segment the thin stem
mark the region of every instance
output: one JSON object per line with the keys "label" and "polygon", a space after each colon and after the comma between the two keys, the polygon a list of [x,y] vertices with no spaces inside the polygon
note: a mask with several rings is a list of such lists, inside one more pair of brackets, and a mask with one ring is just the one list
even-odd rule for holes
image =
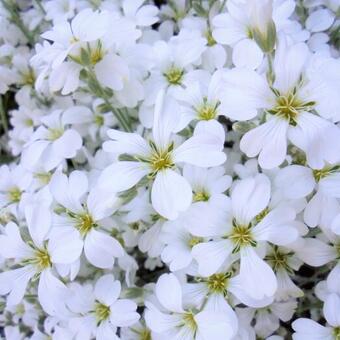
{"label": "thin stem", "polygon": [[0,96],[0,111],[1,123],[6,134],[8,131],[8,125],[7,118],[3,103],[3,98],[4,97]]}
{"label": "thin stem", "polygon": [[274,76],[273,65],[273,57],[272,53],[268,53],[266,54],[268,65],[267,79],[270,85],[272,85],[274,81],[275,75]]}
{"label": "thin stem", "polygon": [[[89,86],[90,91],[95,95],[103,99],[107,108],[114,114],[120,125],[123,130],[127,132],[132,132],[131,122],[129,120],[127,115],[126,115],[118,109],[114,108],[109,99],[110,99],[105,90],[101,85],[98,80],[92,68],[91,67],[87,67],[86,69],[88,73],[89,77],[88,76],[88,81],[92,83],[92,86]],[[94,90],[95,87],[95,92]]]}
{"label": "thin stem", "polygon": [[46,11],[42,5],[40,0],[35,0],[35,2],[44,15],[48,14],[46,12]]}

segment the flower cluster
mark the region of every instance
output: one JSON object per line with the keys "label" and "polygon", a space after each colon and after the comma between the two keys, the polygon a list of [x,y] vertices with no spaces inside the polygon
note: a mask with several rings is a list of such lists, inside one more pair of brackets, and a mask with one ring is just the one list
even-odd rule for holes
{"label": "flower cluster", "polygon": [[0,0],[0,111],[1,125],[0,154],[0,338],[11,340],[253,340],[257,339],[340,340],[340,0],[166,0]]}

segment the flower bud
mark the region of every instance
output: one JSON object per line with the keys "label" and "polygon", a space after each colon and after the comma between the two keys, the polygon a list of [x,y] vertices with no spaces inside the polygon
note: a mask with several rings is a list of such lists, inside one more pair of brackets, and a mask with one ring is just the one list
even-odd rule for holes
{"label": "flower bud", "polygon": [[272,18],[272,0],[253,0],[248,2],[249,8],[249,14],[251,25],[251,31],[254,39],[264,53],[268,53],[272,52],[275,46],[276,38],[276,29],[275,24]]}

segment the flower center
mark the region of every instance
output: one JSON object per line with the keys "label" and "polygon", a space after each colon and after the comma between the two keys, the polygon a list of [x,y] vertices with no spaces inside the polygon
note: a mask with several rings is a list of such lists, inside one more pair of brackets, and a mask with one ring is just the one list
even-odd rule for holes
{"label": "flower center", "polygon": [[99,127],[104,125],[104,117],[101,115],[95,115],[94,120],[96,125],[99,126]]}
{"label": "flower center", "polygon": [[198,114],[198,118],[201,120],[210,120],[215,119],[217,115],[217,111],[218,103],[214,104],[208,103],[205,98],[203,105],[196,109],[196,110]]}
{"label": "flower center", "polygon": [[210,292],[213,293],[219,293],[226,294],[229,278],[231,277],[231,273],[220,273],[212,275],[208,278],[207,283]]}
{"label": "flower center", "polygon": [[48,140],[53,141],[57,140],[58,139],[63,135],[64,131],[62,128],[52,128],[47,131],[49,131]]}
{"label": "flower center", "polygon": [[201,191],[195,192],[193,196],[193,201],[195,202],[204,201],[208,201],[210,197],[208,193],[207,193],[203,190]]}
{"label": "flower center", "polygon": [[139,340],[152,340],[151,335],[151,334],[150,330],[146,329],[143,330],[143,331],[139,333]]}
{"label": "flower center", "polygon": [[105,54],[104,50],[103,50],[101,41],[99,41],[98,40],[97,45],[93,50],[91,47],[90,52],[90,61],[92,65],[94,65],[98,63],[98,62],[102,60]]}
{"label": "flower center", "polygon": [[315,104],[315,102],[307,102],[305,103],[297,98],[297,89],[295,88],[286,95],[281,95],[277,90],[273,90],[276,95],[276,106],[271,110],[269,112],[278,116],[288,121],[290,125],[296,126],[299,113],[303,111],[311,111]]}
{"label": "flower center", "polygon": [[194,314],[191,312],[187,312],[189,313],[185,313],[183,317],[184,324],[194,332],[196,331],[197,327],[197,326],[196,322],[194,318]]}
{"label": "flower center", "polygon": [[22,193],[19,188],[15,187],[11,189],[10,189],[8,193],[9,197],[9,201],[12,203],[16,203],[20,202],[21,197]]}
{"label": "flower center", "polygon": [[232,252],[234,253],[238,252],[241,248],[250,245],[256,248],[257,242],[253,239],[252,230],[251,232],[252,227],[250,223],[248,226],[240,225],[238,225],[234,219],[233,223],[233,227],[231,235],[230,234],[229,239],[233,242],[235,246]]}
{"label": "flower center", "polygon": [[91,215],[87,213],[79,216],[78,215],[78,220],[79,220],[78,224],[76,226],[82,236],[86,235],[92,228],[96,227],[96,225],[93,220]]}
{"label": "flower center", "polygon": [[151,156],[149,158],[145,159],[140,159],[138,158],[139,161],[145,162],[149,164],[152,170],[150,174],[148,176],[149,178],[153,178],[159,171],[172,168],[174,167],[174,164],[172,160],[172,152],[174,145],[172,142],[166,150],[159,150],[153,141],[149,141],[149,144],[152,150]]}
{"label": "flower center", "polygon": [[24,73],[22,73],[23,80],[23,84],[26,85],[33,85],[35,82],[35,75],[32,69],[29,69],[29,71]]}
{"label": "flower center", "polygon": [[36,249],[35,252],[35,256],[32,262],[36,265],[39,271],[40,272],[46,269],[47,268],[52,266],[52,264],[50,256],[47,249],[45,248],[41,249]]}
{"label": "flower center", "polygon": [[38,173],[34,174],[34,178],[36,178],[40,183],[45,185],[49,183],[50,180],[52,175],[50,174],[52,173],[47,172],[45,173]]}
{"label": "flower center", "polygon": [[288,263],[288,259],[294,254],[292,253],[285,253],[281,251],[280,250],[276,245],[273,249],[272,253],[268,254],[266,257],[266,259],[276,273],[279,269],[283,269],[291,273],[292,273],[292,269],[290,267]]}
{"label": "flower center", "polygon": [[333,334],[334,340],[340,340],[340,327],[337,327],[333,329]]}
{"label": "flower center", "polygon": [[164,75],[167,80],[169,84],[174,85],[179,85],[181,84],[184,72],[182,69],[178,68],[173,66],[164,73]]}
{"label": "flower center", "polygon": [[203,242],[203,238],[199,237],[193,237],[188,241],[188,245],[191,249],[192,248],[196,245],[202,242]]}
{"label": "flower center", "polygon": [[100,322],[107,320],[110,315],[110,307],[103,304],[99,302],[97,302],[95,306],[95,315],[97,322],[97,324],[102,323]]}

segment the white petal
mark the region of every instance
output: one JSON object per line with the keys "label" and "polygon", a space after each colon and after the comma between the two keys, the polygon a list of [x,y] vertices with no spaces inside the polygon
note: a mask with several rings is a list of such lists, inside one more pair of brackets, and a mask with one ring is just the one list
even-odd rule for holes
{"label": "white petal", "polygon": [[25,216],[30,234],[34,242],[39,248],[43,247],[43,242],[46,238],[51,226],[52,219],[49,207],[42,205],[31,204],[27,204],[25,208]]}
{"label": "white petal", "polygon": [[81,239],[78,231],[72,227],[56,227],[52,229],[49,237],[48,248],[49,254],[51,255],[51,259],[53,263],[62,264],[70,264],[76,261],[80,256],[82,252],[83,246],[83,242]]}
{"label": "white petal", "polygon": [[220,98],[223,110],[228,117],[237,120],[246,120],[254,118],[257,114],[257,109],[266,108],[271,107],[275,99],[268,86],[267,82],[264,77],[260,75],[256,72],[245,68],[235,68],[224,73],[221,83],[221,89]]}
{"label": "white petal", "polygon": [[124,327],[132,325],[136,323],[140,317],[138,313],[136,311],[137,307],[136,303],[130,300],[124,299],[120,299],[113,303],[111,307],[111,309],[110,320],[112,324],[117,326]]}
{"label": "white petal", "polygon": [[265,297],[270,297],[274,295],[276,291],[277,287],[277,282],[276,277],[273,271],[269,265],[257,255],[254,249],[250,247],[241,248],[240,278],[242,286],[247,294],[255,299],[261,299]]}
{"label": "white petal", "polygon": [[155,180],[153,184],[151,195],[152,204],[154,208],[159,214],[168,219],[172,220],[177,218],[180,212],[182,212],[188,209],[191,203],[192,199],[192,190],[188,182],[180,175],[171,169],[167,169],[157,173]]}
{"label": "white petal", "polygon": [[115,281],[113,275],[109,274],[103,276],[98,279],[95,285],[94,296],[95,294],[96,299],[107,306],[109,306],[113,304],[118,298],[120,294],[121,290],[121,285],[119,281]]}
{"label": "white petal", "polygon": [[126,190],[132,187],[138,183],[141,179],[149,173],[149,169],[145,167],[139,162],[122,161],[114,163],[103,170],[98,180],[98,184],[101,189],[106,190],[110,192],[118,192]]}
{"label": "white petal", "polygon": [[269,202],[270,197],[271,187],[269,179],[265,175],[261,174],[254,177],[255,178],[250,177],[239,181],[235,186],[232,192],[231,199],[232,197],[232,206],[234,215],[238,223],[246,225],[257,215],[264,210],[267,206]]}
{"label": "white petal", "polygon": [[182,302],[182,291],[181,286],[177,278],[174,274],[164,274],[160,276],[157,282],[155,290],[156,295],[160,303],[168,310],[172,312],[183,313]]}
{"label": "white petal", "polygon": [[282,168],[278,173],[275,179],[275,183],[278,188],[282,191],[285,196],[290,199],[296,199],[304,197],[311,193],[315,186],[316,185],[312,170],[310,168],[299,165],[293,165]]}
{"label": "white petal", "polygon": [[156,307],[149,302],[145,301],[147,302],[145,304],[147,308],[145,312],[145,320],[148,327],[153,331],[157,333],[162,333],[170,330],[180,325],[181,321],[181,316],[177,314],[168,314],[160,312]]}
{"label": "white petal", "polygon": [[336,252],[334,248],[326,244],[320,240],[311,238],[305,238],[303,242],[295,251],[298,257],[307,264],[311,266],[318,267],[324,265],[329,262],[333,261],[337,257]]}
{"label": "white petal", "polygon": [[233,249],[233,244],[228,240],[222,240],[220,241],[212,241],[195,245],[192,250],[192,255],[194,259],[198,262],[198,271],[201,275],[206,277],[216,273],[231,253]]}
{"label": "white petal", "polygon": [[0,235],[0,253],[2,257],[9,258],[29,258],[32,253],[32,249],[24,243],[21,237],[18,226],[14,222],[10,222],[6,225],[4,234]]}
{"label": "white petal", "polygon": [[233,49],[232,58],[233,62],[236,67],[246,67],[251,69],[255,69],[261,65],[263,58],[263,53],[259,47],[254,40],[248,39],[243,39],[235,45]]}
{"label": "white petal", "polygon": [[308,17],[306,21],[306,28],[312,32],[319,32],[327,30],[332,24],[334,20],[334,14],[328,9],[320,9],[311,13]]}
{"label": "white petal", "polygon": [[288,121],[277,118],[273,118],[265,123],[247,132],[242,138],[240,144],[241,150],[249,157],[253,157],[259,154],[259,158],[258,160],[261,167],[265,169],[271,169],[281,164],[285,159],[287,151],[287,137]]}
{"label": "white petal", "polygon": [[340,324],[340,312],[339,314],[340,308],[340,298],[338,294],[332,293],[327,298],[324,304],[323,311],[326,319],[329,324],[334,327],[338,327]]}
{"label": "white petal", "polygon": [[85,255],[89,262],[95,266],[101,268],[111,268],[113,265],[115,257],[119,257],[124,255],[124,251],[122,247],[119,242],[110,236],[101,232],[92,229],[85,239],[84,248]]}
{"label": "white petal", "polygon": [[332,335],[332,330],[329,328],[324,327],[312,320],[304,318],[299,318],[301,319],[298,319],[292,323],[292,328],[298,333],[295,333],[293,339],[296,340],[303,340],[307,339],[314,340],[330,340],[333,338]]}
{"label": "white petal", "polygon": [[262,219],[260,223],[256,225],[253,229],[253,234],[256,240],[262,240],[269,241],[277,245],[287,245],[293,242],[297,239],[299,234],[297,229],[294,227],[293,222],[295,218],[295,212],[293,208],[287,207],[277,207],[271,211]]}
{"label": "white petal", "polygon": [[58,171],[53,175],[49,185],[50,190],[56,201],[64,207],[70,210],[75,213],[79,213],[83,212],[83,208],[81,204],[81,199],[83,195],[87,192],[88,188],[88,182],[87,177],[84,172],[78,171],[74,171],[70,174],[69,178],[65,175]]}
{"label": "white petal", "polygon": [[44,310],[46,312],[51,315],[62,315],[67,316],[68,314],[65,304],[69,296],[70,291],[67,288],[60,280],[53,276],[50,270],[44,270],[40,276],[38,288],[38,292],[39,302]]}
{"label": "white petal", "polygon": [[225,162],[226,156],[222,150],[223,146],[223,142],[219,137],[212,134],[205,134],[207,135],[199,134],[201,135],[196,135],[188,139],[173,152],[173,156],[174,162],[183,162],[202,167],[207,167],[216,166],[220,165]]}
{"label": "white petal", "polygon": [[10,306],[19,304],[23,298],[25,293],[26,289],[28,283],[35,273],[35,272],[32,266],[25,267],[16,269],[0,273],[0,294],[3,295],[10,293],[7,298],[7,304]]}
{"label": "white petal", "polygon": [[77,152],[81,147],[82,145],[82,139],[77,131],[76,131],[72,129],[68,129],[70,130],[65,131],[63,135],[52,143],[52,146],[53,150],[56,154],[58,156],[65,158],[74,158]]}
{"label": "white petal", "polygon": [[204,339],[225,340],[231,339],[235,336],[234,326],[226,313],[220,312],[215,312],[210,310],[208,311],[203,311],[195,315],[195,320],[197,324],[198,330],[198,335]]}
{"label": "white petal", "polygon": [[104,142],[103,147],[104,151],[111,152],[119,154],[125,153],[133,155],[137,155],[147,157],[151,154],[151,148],[147,143],[145,139],[136,133],[131,133],[123,132],[118,130],[110,129],[107,133],[108,135],[113,141]]}
{"label": "white petal", "polygon": [[306,64],[306,61],[310,53],[308,48],[305,43],[299,43],[288,46],[288,43],[282,38],[279,42],[274,61],[275,78],[274,87],[284,94],[288,92],[298,81]]}
{"label": "white petal", "polygon": [[98,187],[94,187],[90,192],[87,199],[87,207],[92,218],[96,221],[103,219],[103,218],[111,216],[117,209],[119,204],[119,200],[117,196],[113,193],[109,193],[105,190]]}
{"label": "white petal", "polygon": [[96,64],[94,68],[98,81],[105,86],[110,88],[115,91],[123,89],[124,83],[124,78],[129,78],[129,69],[124,59],[111,53],[105,56],[100,62]]}

